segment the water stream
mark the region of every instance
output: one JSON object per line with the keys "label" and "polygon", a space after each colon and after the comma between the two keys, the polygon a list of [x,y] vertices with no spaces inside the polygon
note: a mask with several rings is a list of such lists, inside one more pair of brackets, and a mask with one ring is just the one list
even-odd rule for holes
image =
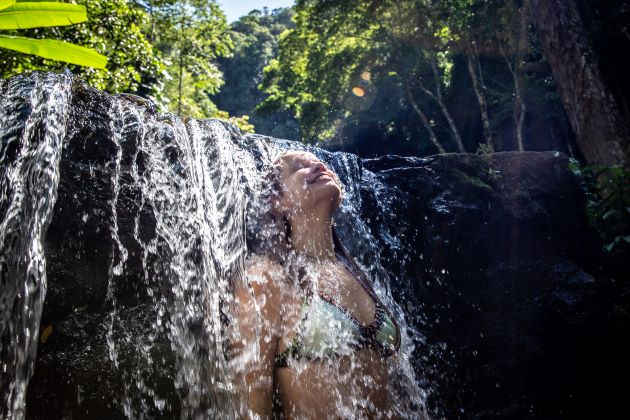
{"label": "water stream", "polygon": [[52,214],[59,174],[58,168],[65,131],[71,85],[69,77],[49,75],[35,80],[30,84],[20,89],[15,79],[2,83],[0,105],[0,126],[2,130],[2,145],[0,151],[0,274],[0,394],[0,415],[9,418],[23,418],[27,383],[33,372],[41,312],[46,290],[46,261],[42,246],[42,241]]}
{"label": "water stream", "polygon": [[[49,222],[60,235],[68,266],[81,263],[90,270],[106,272],[103,292],[87,304],[71,302],[55,313],[78,319],[90,310],[104,332],[96,342],[77,344],[83,358],[103,347],[105,359],[98,367],[110,415],[131,418],[232,418],[243,410],[225,352],[226,303],[231,301],[234,282],[241,280],[248,254],[247,237],[255,227],[262,168],[285,149],[305,146],[256,135],[242,136],[234,127],[216,120],[185,120],[155,112],[151,104],[131,96],[114,97],[89,91],[68,75],[35,75],[3,81],[0,114],[0,242],[0,325],[1,331],[0,418],[27,418],[26,390],[34,369],[38,342],[42,345],[51,333],[39,326],[47,284],[46,252],[57,239],[46,237]],[[404,336],[398,360],[389,367],[396,415],[419,417],[424,411],[425,393],[411,366],[412,353],[421,336],[404,320],[404,311],[395,301],[391,290],[397,274],[385,272],[379,261],[380,253],[373,233],[361,216],[361,188],[373,188],[382,215],[390,211],[380,183],[353,155],[326,152],[317,148],[309,149],[334,169],[345,185],[345,199],[334,220],[347,248],[373,280],[376,293],[396,316]],[[86,415],[99,404],[97,394],[76,375],[68,380],[77,400],[62,403],[65,415]],[[397,238],[384,230],[379,236],[389,239],[390,253],[402,249]],[[66,185],[98,185],[74,190]],[[51,325],[64,324],[51,315]]]}

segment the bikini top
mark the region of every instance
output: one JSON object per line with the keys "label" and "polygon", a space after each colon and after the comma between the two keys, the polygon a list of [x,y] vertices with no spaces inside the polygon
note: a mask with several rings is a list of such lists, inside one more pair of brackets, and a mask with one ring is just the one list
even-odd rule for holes
{"label": "bikini top", "polygon": [[287,349],[275,357],[275,367],[288,367],[290,359],[306,358],[311,359],[318,359],[329,358],[335,355],[347,355],[358,349],[369,348],[376,350],[384,357],[390,357],[400,346],[400,336],[398,328],[384,306],[372,295],[375,306],[375,314],[374,321],[368,326],[364,326],[349,312],[344,308],[336,304],[332,298],[321,293],[311,295],[310,302],[305,303],[302,307],[302,317],[295,336]]}

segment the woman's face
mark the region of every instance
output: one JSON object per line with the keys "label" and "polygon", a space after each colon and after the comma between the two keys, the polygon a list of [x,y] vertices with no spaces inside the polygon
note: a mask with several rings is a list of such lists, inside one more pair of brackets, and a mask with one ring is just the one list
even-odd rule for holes
{"label": "woman's face", "polygon": [[313,211],[316,207],[330,205],[330,213],[339,207],[342,195],[341,184],[336,174],[312,154],[305,152],[287,152],[278,159],[282,169],[281,176],[283,191],[281,196],[280,203],[284,210],[290,213],[298,211],[306,212]]}

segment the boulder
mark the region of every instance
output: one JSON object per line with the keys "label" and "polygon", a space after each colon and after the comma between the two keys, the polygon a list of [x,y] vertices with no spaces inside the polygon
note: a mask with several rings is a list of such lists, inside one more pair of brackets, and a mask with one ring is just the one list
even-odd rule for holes
{"label": "boulder", "polygon": [[[450,154],[421,158],[383,157],[362,162],[390,192],[389,212],[379,212],[372,187],[363,185],[364,208],[361,215],[372,222],[371,228],[382,244],[385,266],[401,280],[395,287],[398,302],[407,301],[408,317],[414,324],[417,333],[416,366],[430,385],[429,406],[434,416],[450,418],[580,418],[620,412],[624,407],[623,385],[630,372],[630,363],[625,355],[630,349],[630,296],[625,279],[609,278],[599,272],[601,242],[586,221],[585,200],[578,177],[569,170],[567,156],[554,152],[505,152],[485,156]],[[389,236],[403,237],[402,247],[392,250],[387,247]]]}

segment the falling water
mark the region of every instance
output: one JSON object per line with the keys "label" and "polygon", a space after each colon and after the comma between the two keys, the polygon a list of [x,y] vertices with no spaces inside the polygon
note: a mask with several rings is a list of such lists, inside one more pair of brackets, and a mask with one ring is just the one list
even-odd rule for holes
{"label": "falling water", "polygon": [[[227,375],[223,350],[221,302],[228,293],[229,281],[241,271],[245,253],[244,229],[245,197],[240,184],[248,162],[247,156],[234,146],[224,125],[215,121],[182,121],[171,116],[160,116],[123,98],[114,101],[111,112],[113,137],[118,144],[117,150],[134,150],[121,165],[119,154],[111,174],[115,175],[113,201],[118,199],[121,188],[134,189],[142,194],[138,208],[149,209],[155,221],[153,237],[149,240],[141,237],[141,213],[134,216],[132,241],[139,249],[147,291],[156,313],[152,331],[165,331],[177,361],[175,383],[182,399],[181,416],[185,418],[228,416],[233,410],[230,379]],[[116,210],[112,228],[114,248],[108,298],[111,304],[111,322],[107,337],[110,358],[115,369],[120,369],[115,329],[128,340],[138,340],[117,323],[117,278],[125,276],[129,251],[120,239]],[[142,378],[142,372],[120,372],[125,378],[125,395],[121,402],[127,417],[145,417],[147,407],[161,411],[166,403]],[[145,369],[150,369],[151,362],[147,360]],[[149,341],[158,339],[149,335]]]}
{"label": "falling water", "polygon": [[[242,410],[225,350],[226,303],[230,302],[234,282],[242,278],[247,254],[247,232],[256,226],[257,198],[262,186],[261,169],[286,148],[302,148],[297,144],[256,135],[242,136],[234,127],[219,121],[184,120],[156,112],[152,104],[130,95],[114,97],[90,90],[68,76],[34,75],[4,83],[0,122],[2,131],[0,233],[2,237],[0,323],[2,329],[1,416],[20,419],[24,414],[26,388],[32,372],[38,338],[45,341],[39,327],[46,284],[46,258],[55,260],[55,267],[48,269],[52,289],[64,287],[64,273],[57,268],[64,265],[83,267],[78,287],[89,287],[92,298],[62,304],[55,312],[51,308],[48,323],[61,326],[50,337],[64,333],[64,318],[81,325],[96,325],[93,336],[74,342],[78,356],[34,366],[38,369],[58,369],[68,376],[58,392],[67,396],[57,409],[60,416],[88,416],[96,410],[106,410],[106,416],[134,418],[232,418]],[[391,288],[396,274],[387,273],[380,264],[376,235],[361,217],[361,188],[372,188],[381,200],[378,178],[362,167],[357,157],[309,148],[336,171],[345,186],[345,201],[334,218],[351,254],[373,279],[377,295],[392,311],[402,327],[403,343],[397,362],[389,364],[396,415],[418,417],[424,414],[424,394],[409,362],[419,335],[405,322],[402,308],[395,303]],[[96,359],[94,370],[100,384],[92,388],[83,366]],[[90,283],[103,272],[102,290]],[[50,243],[46,249],[60,249],[46,256],[42,242]],[[390,249],[401,248],[390,234]],[[379,212],[391,211],[383,198]],[[49,236],[44,237],[51,217]],[[60,292],[50,299],[62,299]]]}
{"label": "falling water", "polygon": [[[37,343],[41,312],[46,290],[46,262],[42,245],[42,241],[52,214],[58,180],[58,168],[69,103],[70,77],[61,75],[48,75],[44,77],[32,77],[26,89],[18,89],[18,80],[12,79],[0,85],[0,135],[2,140],[0,152],[0,360],[0,418],[23,418],[27,383],[32,374]],[[19,100],[18,95],[23,95],[24,100]]]}

